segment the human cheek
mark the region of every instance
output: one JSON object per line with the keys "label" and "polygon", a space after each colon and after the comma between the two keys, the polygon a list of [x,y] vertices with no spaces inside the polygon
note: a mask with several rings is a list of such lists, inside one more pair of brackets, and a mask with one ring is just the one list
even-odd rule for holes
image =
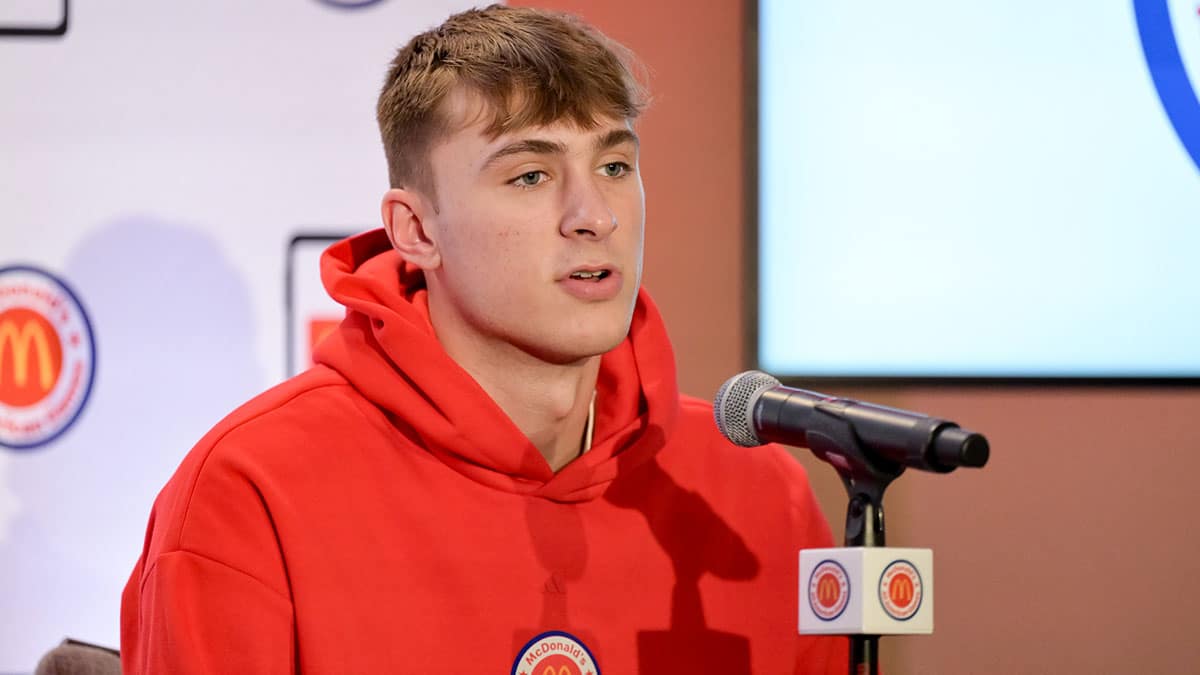
{"label": "human cheek", "polygon": [[471,244],[474,248],[473,254],[480,269],[486,270],[486,275],[481,281],[491,287],[484,292],[492,293],[517,294],[523,290],[523,279],[532,275],[536,261],[532,259],[531,246],[525,234],[520,229],[512,227],[500,227],[485,235],[479,237]]}
{"label": "human cheek", "polygon": [[635,180],[636,175],[613,186],[607,196],[609,204],[617,217],[618,224],[625,226],[629,229],[640,229],[644,216],[644,195],[640,180]]}

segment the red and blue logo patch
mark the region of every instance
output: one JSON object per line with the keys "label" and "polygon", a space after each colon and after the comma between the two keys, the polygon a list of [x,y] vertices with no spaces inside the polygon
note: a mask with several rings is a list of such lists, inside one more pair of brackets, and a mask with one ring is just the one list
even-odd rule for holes
{"label": "red and blue logo patch", "polygon": [[89,398],[95,374],[95,343],[89,319],[76,295],[63,281],[40,269],[27,266],[0,267],[0,446],[16,449],[30,449],[50,443],[74,423]]}
{"label": "red and blue logo patch", "polygon": [[808,580],[809,594],[809,605],[816,618],[825,621],[831,621],[842,615],[848,605],[850,597],[850,581],[845,569],[834,560],[824,560],[815,567]]}
{"label": "red and blue logo patch", "polygon": [[592,653],[577,637],[562,631],[551,631],[537,635],[527,643],[518,654],[512,666],[511,675],[600,675],[600,671]]}
{"label": "red and blue logo patch", "polygon": [[897,560],[888,565],[881,576],[879,587],[879,598],[883,608],[890,617],[899,621],[906,621],[914,616],[920,608],[923,597],[923,584],[921,576],[916,567],[906,560]]}

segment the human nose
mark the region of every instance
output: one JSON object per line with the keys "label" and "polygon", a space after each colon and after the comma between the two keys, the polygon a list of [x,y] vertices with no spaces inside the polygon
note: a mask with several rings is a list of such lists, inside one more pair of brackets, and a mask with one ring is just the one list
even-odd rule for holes
{"label": "human nose", "polygon": [[560,233],[566,237],[586,237],[596,239],[603,239],[611,234],[618,226],[617,216],[609,205],[607,198],[595,180],[588,176],[571,180],[568,186],[566,205],[560,226]]}

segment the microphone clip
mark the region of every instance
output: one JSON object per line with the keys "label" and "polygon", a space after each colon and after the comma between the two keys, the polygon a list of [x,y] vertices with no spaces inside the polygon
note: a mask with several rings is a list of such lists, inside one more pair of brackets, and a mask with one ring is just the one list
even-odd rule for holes
{"label": "microphone clip", "polygon": [[855,432],[852,423],[841,414],[842,407],[836,398],[816,405],[814,417],[808,420],[809,426],[805,436],[809,448],[815,455],[835,468],[847,492],[849,499],[846,519],[845,546],[884,546],[886,541],[884,524],[883,495],[887,487],[906,470],[904,465],[868,451]]}

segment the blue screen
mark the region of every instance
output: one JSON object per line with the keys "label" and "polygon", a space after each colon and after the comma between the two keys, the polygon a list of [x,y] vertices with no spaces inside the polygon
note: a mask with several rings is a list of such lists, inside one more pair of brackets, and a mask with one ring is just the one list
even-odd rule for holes
{"label": "blue screen", "polygon": [[990,3],[929,0],[900,4],[761,0],[759,25],[758,366],[781,376],[854,377],[1099,377],[1200,378],[1200,109],[1194,84],[1200,84],[1200,1],[1107,2],[1010,0]]}

